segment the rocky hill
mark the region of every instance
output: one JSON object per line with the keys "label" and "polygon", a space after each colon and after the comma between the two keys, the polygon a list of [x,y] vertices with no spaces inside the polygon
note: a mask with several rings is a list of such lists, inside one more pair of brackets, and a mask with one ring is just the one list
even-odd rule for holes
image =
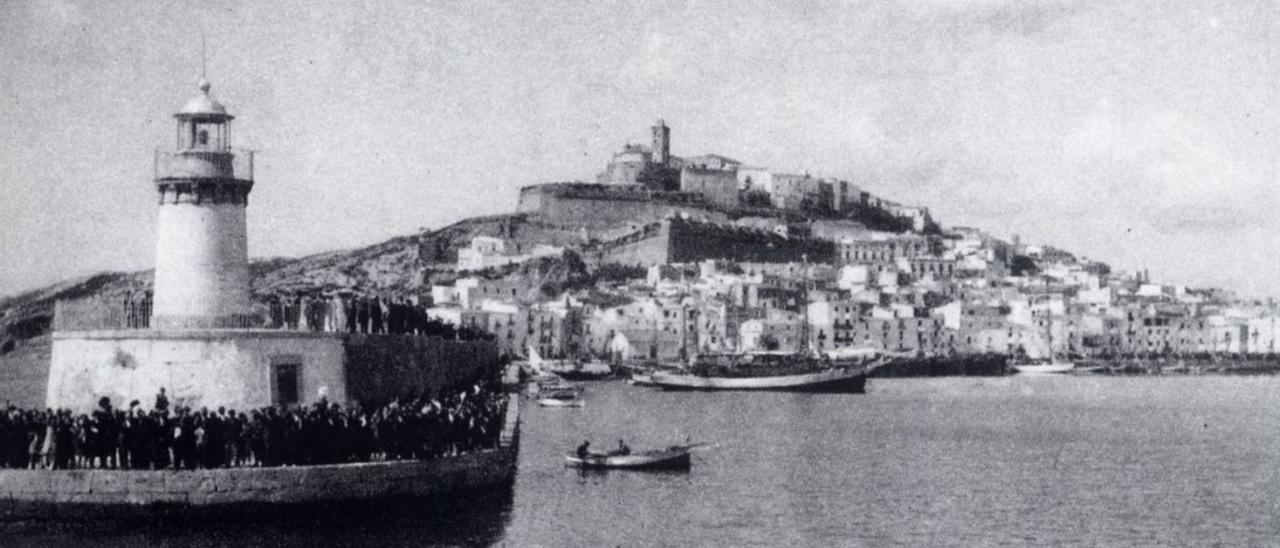
{"label": "rocky hill", "polygon": [[[457,251],[479,235],[511,237],[513,231],[538,240],[545,236],[545,229],[517,214],[472,218],[441,228],[398,237],[366,247],[321,253],[297,258],[273,258],[256,260],[250,263],[252,291],[256,300],[278,295],[344,292],[356,295],[376,295],[395,298],[427,294],[432,284],[451,282],[456,276],[451,267],[457,259]],[[70,280],[0,299],[0,354],[7,354],[47,333],[52,323],[54,304],[57,300],[99,296],[110,299],[148,290],[152,285],[153,270],[134,272],[107,272]],[[543,290],[542,284],[549,284],[546,290],[581,286],[586,267],[575,254],[572,259],[551,259],[536,261],[519,268],[483,273],[489,276],[516,277],[527,280],[529,300],[537,299]]]}

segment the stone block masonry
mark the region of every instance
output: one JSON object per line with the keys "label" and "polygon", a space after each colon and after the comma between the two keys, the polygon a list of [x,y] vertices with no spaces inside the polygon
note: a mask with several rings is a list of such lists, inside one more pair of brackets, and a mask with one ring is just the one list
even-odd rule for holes
{"label": "stone block masonry", "polygon": [[803,238],[785,238],[772,233],[676,219],[670,219],[647,225],[632,233],[612,241],[606,242],[592,250],[600,262],[637,266],[651,266],[657,264],[686,263],[712,259],[740,262],[794,262],[829,263],[835,260],[835,246],[832,242]]}
{"label": "stone block masonry", "polygon": [[711,210],[711,205],[700,195],[681,192],[657,191],[637,185],[610,185],[579,183],[549,183],[521,188],[518,212],[536,215],[545,222],[591,230],[653,222],[674,214],[683,214],[713,220],[727,221],[727,215]]}
{"label": "stone block masonry", "polygon": [[234,468],[184,471],[93,470],[0,470],[0,521],[39,519],[58,520],[103,518],[146,515],[158,511],[186,511],[253,509],[299,505],[352,502],[401,497],[426,497],[491,488],[513,481],[519,442],[519,398],[511,398],[498,448],[455,456],[419,461],[399,461],[270,468]]}

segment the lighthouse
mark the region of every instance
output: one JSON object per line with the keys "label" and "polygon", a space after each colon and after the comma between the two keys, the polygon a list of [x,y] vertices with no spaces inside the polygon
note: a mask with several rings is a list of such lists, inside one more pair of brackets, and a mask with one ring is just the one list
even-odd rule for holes
{"label": "lighthouse", "polygon": [[246,409],[271,405],[308,405],[317,401],[346,403],[346,353],[343,333],[266,328],[252,306],[247,255],[246,208],[254,180],[252,152],[232,147],[231,113],[210,95],[211,84],[201,79],[197,93],[175,114],[176,130],[173,146],[154,151],[154,182],[157,194],[156,263],[150,322],[122,323],[117,298],[90,297],[80,301],[58,302],[52,344],[46,406],[90,411],[101,396],[115,402],[148,401],[163,387],[176,406]]}
{"label": "lighthouse", "polygon": [[174,150],[155,152],[154,176],[159,206],[157,229],[152,327],[162,329],[216,329],[253,327],[255,322],[251,307],[247,253],[246,209],[253,182],[253,152],[231,148],[231,122],[234,118],[221,104],[210,97],[210,83],[202,79],[198,85],[199,92],[176,113],[176,141]]}
{"label": "lighthouse", "polygon": [[410,391],[422,394],[481,381],[497,363],[497,350],[492,341],[450,341],[434,337],[344,332],[345,321],[322,329],[316,324],[285,326],[263,322],[251,300],[247,254],[246,209],[254,181],[254,154],[232,147],[231,114],[210,96],[210,83],[201,80],[196,94],[174,116],[176,124],[175,146],[154,152],[154,180],[157,195],[156,264],[150,315],[138,323],[129,302],[116,295],[96,295],[59,300],[56,304],[45,407],[90,412],[104,396],[119,406],[131,401],[148,402],[163,388],[175,407],[249,409],[271,406],[347,404],[351,401],[387,401]]}

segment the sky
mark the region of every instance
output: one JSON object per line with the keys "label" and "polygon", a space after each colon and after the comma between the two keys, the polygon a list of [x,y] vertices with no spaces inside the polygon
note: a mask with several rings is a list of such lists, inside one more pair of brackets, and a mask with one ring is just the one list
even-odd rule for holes
{"label": "sky", "polygon": [[625,142],[647,142],[649,124],[662,117],[672,129],[673,155],[722,154],[756,166],[846,179],[888,199],[927,206],[945,226],[976,226],[1002,237],[1061,247],[1120,269],[1148,269],[1157,282],[1232,288],[1245,296],[1280,297],[1280,92],[1280,5],[1272,0],[1174,0],[1087,2],[1068,0],[950,0],[803,2],[361,2],[92,2],[7,0],[0,7],[0,295],[102,270],[139,270],[154,265],[156,198],[151,178],[153,150],[174,147],[174,112],[198,90],[203,35],[212,95],[234,113],[234,145],[259,151],[248,213],[251,257],[292,256],[370,244],[426,227],[437,228],[470,216],[514,211],[519,187],[549,181],[590,180]]}

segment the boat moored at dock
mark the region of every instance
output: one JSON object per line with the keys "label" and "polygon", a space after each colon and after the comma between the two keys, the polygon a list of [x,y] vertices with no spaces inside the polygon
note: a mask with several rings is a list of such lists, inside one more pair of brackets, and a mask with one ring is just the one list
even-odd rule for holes
{"label": "boat moored at dock", "polygon": [[1072,372],[1075,368],[1074,364],[1070,362],[1061,362],[1055,361],[1050,363],[1034,364],[1029,363],[1025,364],[1016,364],[1012,366],[1020,375],[1040,375],[1063,374]]}
{"label": "boat moored at dock", "polygon": [[744,354],[712,354],[699,356],[694,367],[685,373],[654,372],[649,380],[652,384],[665,390],[699,390],[776,391],[842,393],[864,393],[867,376],[884,361],[870,352],[847,358],[817,358],[789,353],[757,352]]}

